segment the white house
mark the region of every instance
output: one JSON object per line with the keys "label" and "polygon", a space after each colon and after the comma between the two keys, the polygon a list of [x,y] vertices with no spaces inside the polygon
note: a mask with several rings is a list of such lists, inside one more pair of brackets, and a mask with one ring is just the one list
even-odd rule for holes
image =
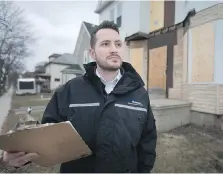
{"label": "white house", "polygon": [[90,40],[90,36],[91,34],[94,30],[97,25],[86,22],[82,22],[80,29],[79,34],[74,51],[74,55],[77,59],[77,63],[83,68],[83,64],[93,61],[93,59],[89,56]]}
{"label": "white house", "polygon": [[[53,54],[49,56],[49,61],[45,66],[46,70],[46,74],[50,75],[50,89],[53,90],[57,88],[65,83],[69,80],[77,76],[75,75],[77,74],[83,74],[83,70],[78,68],[77,71],[76,71],[67,78],[64,74],[65,72],[67,75],[67,71],[65,69],[71,66],[78,65],[74,67],[79,67],[76,59],[73,54],[68,54],[66,53],[61,55],[59,54]],[[72,68],[74,68],[73,66]]]}

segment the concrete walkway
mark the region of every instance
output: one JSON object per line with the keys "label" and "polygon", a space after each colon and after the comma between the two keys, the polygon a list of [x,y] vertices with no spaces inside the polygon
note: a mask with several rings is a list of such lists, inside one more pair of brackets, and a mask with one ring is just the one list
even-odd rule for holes
{"label": "concrete walkway", "polygon": [[12,97],[13,91],[13,90],[11,87],[8,92],[2,96],[0,98],[0,114],[1,112],[0,117],[0,128],[2,128],[3,123],[5,119],[8,114],[9,109],[10,111]]}

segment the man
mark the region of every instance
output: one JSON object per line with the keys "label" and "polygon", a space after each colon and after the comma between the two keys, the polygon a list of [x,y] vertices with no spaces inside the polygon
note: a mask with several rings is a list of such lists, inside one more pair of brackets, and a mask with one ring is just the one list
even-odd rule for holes
{"label": "man", "polygon": [[[90,55],[96,61],[83,66],[86,68],[86,74],[71,80],[57,90],[53,96],[46,109],[41,123],[55,123],[69,120],[77,130],[92,151],[93,155],[77,160],[61,164],[60,172],[66,173],[73,172],[115,172],[150,172],[153,167],[156,155],[155,149],[156,147],[157,135],[154,117],[151,108],[147,90],[145,90],[143,81],[134,69],[129,63],[122,62],[123,52],[122,42],[120,38],[118,27],[112,22],[106,21],[99,25],[91,37],[91,42]],[[24,154],[17,154],[19,157],[12,157],[13,154],[5,153],[5,157],[10,164],[20,166],[37,157],[35,154],[27,154],[27,158],[17,165],[15,161],[23,157],[24,159]]]}

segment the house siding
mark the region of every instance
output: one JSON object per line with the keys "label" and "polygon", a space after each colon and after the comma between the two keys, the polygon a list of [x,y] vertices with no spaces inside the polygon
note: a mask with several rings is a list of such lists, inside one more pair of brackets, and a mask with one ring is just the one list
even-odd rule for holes
{"label": "house siding", "polygon": [[192,1],[187,0],[183,1],[175,1],[176,5],[175,3],[175,23],[178,23],[182,21],[186,16],[190,10],[195,9],[197,13],[200,12],[200,11],[210,7],[219,3],[221,3],[221,1]]}
{"label": "house siding", "polygon": [[77,54],[78,60],[78,64],[81,65],[82,69],[83,68],[83,64],[88,62],[84,62],[84,52],[87,50],[88,51],[90,47],[90,38],[86,30],[84,30],[84,32],[82,36],[83,37],[81,42],[80,43],[80,48]]}
{"label": "house siding", "polygon": [[211,114],[222,115],[223,113],[223,103],[222,99],[223,95],[223,85],[217,84],[185,84],[183,87],[184,92],[186,95],[184,96],[184,100],[186,100],[192,103],[192,105],[191,110],[194,111],[207,113]]}
{"label": "house siding", "polygon": [[74,52],[75,57],[77,57],[77,64],[79,64],[80,65],[82,69],[84,69],[83,64],[87,62],[84,62],[84,51],[86,50],[88,51],[90,47],[90,39],[89,35],[83,25],[82,23],[81,29],[81,33],[80,31],[79,37],[77,42],[78,46],[76,46],[76,48]]}
{"label": "house siding", "polygon": [[150,10],[151,4],[150,6],[151,1],[139,1],[140,3],[140,11],[139,22],[140,20],[139,26],[140,24],[139,29],[139,31],[146,33],[149,33],[150,27],[150,20],[149,22],[150,16]]}
{"label": "house siding", "polygon": [[223,114],[223,85],[219,85],[219,91],[218,100],[219,114]]}

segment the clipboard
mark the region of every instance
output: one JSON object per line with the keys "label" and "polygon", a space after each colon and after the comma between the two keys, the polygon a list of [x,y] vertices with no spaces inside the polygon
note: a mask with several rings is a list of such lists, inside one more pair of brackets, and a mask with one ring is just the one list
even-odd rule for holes
{"label": "clipboard", "polygon": [[93,153],[92,152],[73,126],[70,121],[65,121],[67,122],[53,123],[36,125],[35,127],[27,128],[20,130],[15,131],[11,133],[7,133],[0,136],[0,149],[10,152],[16,151],[21,152],[36,153],[40,156],[32,162],[43,167],[47,167],[82,158],[89,156]]}

